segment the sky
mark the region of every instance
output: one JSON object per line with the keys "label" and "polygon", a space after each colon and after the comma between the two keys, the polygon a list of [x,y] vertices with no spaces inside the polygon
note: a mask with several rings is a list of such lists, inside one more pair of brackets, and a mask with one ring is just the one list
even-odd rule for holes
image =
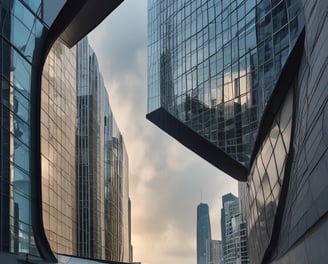
{"label": "sky", "polygon": [[147,111],[147,0],[126,0],[89,35],[89,42],[97,55],[99,64],[109,95],[113,113],[124,139],[129,158],[130,194],[132,205],[132,242],[134,249],[134,261],[139,261],[145,264],[196,264],[196,211],[199,202],[208,203],[210,210],[210,216],[212,231],[212,239],[220,239],[220,219],[221,199],[222,195],[231,192],[237,196],[237,182],[214,167],[176,141],[145,118]]}

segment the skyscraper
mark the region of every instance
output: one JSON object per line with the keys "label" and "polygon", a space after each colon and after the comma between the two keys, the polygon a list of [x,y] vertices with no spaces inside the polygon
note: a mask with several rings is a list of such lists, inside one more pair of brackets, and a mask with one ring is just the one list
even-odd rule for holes
{"label": "skyscraper", "polygon": [[223,258],[222,241],[218,240],[208,240],[206,246],[206,264],[223,264]]}
{"label": "skyscraper", "polygon": [[197,264],[206,264],[206,249],[207,241],[211,241],[211,229],[210,224],[209,209],[207,204],[202,203],[197,206]]}
{"label": "skyscraper", "polygon": [[222,170],[239,180],[245,180],[261,117],[274,86],[275,81],[302,27],[302,19],[298,16],[300,12],[298,1],[283,1],[279,6],[277,0],[272,8],[270,1],[265,0],[257,5],[255,1],[213,1],[200,1],[188,0],[176,2],[169,0],[150,0],[149,5],[148,86],[149,94],[147,118],[163,129],[186,146]]}
{"label": "skyscraper", "polygon": [[[64,77],[61,81],[65,82],[74,79],[71,69],[72,65],[68,66],[66,73],[54,70],[52,63],[56,57],[63,62],[62,67],[67,66],[64,60],[72,55],[64,50],[63,56],[59,58],[61,53],[59,44],[50,52],[49,67],[48,78],[42,78],[43,67],[47,56],[57,37],[69,47],[73,46],[85,35],[97,25],[113,10],[123,1],[119,0],[107,2],[103,1],[94,2],[85,0],[81,1],[70,0],[56,1],[30,1],[24,0],[10,1],[0,0],[0,69],[1,79],[0,94],[1,100],[0,107],[1,129],[0,144],[1,148],[0,163],[0,183],[1,187],[0,200],[0,260],[4,263],[17,262],[18,253],[24,254],[24,260],[34,258],[38,261],[56,262],[53,250],[68,253],[74,252],[74,248],[72,221],[70,217],[71,205],[74,201],[74,196],[71,192],[72,176],[69,172],[74,166],[71,162],[72,157],[65,157],[70,151],[72,143],[56,142],[46,142],[40,137],[43,132],[43,138],[47,137],[47,126],[51,125],[45,121],[48,117],[55,119],[53,123],[55,136],[66,138],[66,133],[73,124],[64,123],[67,116],[62,112],[65,107],[74,111],[70,102],[65,102],[61,96],[72,91],[68,85],[68,91],[58,93],[57,98],[52,94],[46,94],[62,88],[58,78]],[[43,174],[47,167],[54,170],[49,174],[62,182],[51,182],[55,178],[50,177],[49,199],[41,193],[48,187],[42,185]],[[45,119],[41,125],[41,100],[45,98],[56,105],[48,108],[49,116],[45,110],[42,115]],[[68,203],[67,207],[61,207],[57,215],[55,211],[61,206],[65,195]],[[41,97],[41,91],[45,92],[45,96]],[[50,151],[53,147],[57,148],[54,152]],[[47,92],[47,84],[51,85]],[[53,109],[55,115],[50,114]],[[52,159],[54,154],[57,159]],[[45,211],[43,218],[43,207]],[[14,253],[9,255],[5,253]]]}
{"label": "skyscraper", "polygon": [[245,263],[243,264],[249,263],[247,248],[247,238],[246,231],[247,233],[246,223],[242,221],[241,211],[240,206],[239,199],[235,196],[230,193],[222,196],[221,222],[221,229],[223,252],[224,264]]}
{"label": "skyscraper", "polygon": [[[246,183],[240,186],[244,195],[242,211],[247,213],[250,263],[295,263],[301,261],[305,263],[321,263],[327,256],[326,249],[327,245],[328,179],[325,175],[328,160],[327,127],[327,64],[328,50],[323,48],[328,35],[327,16],[327,1],[294,0],[228,1],[170,1],[149,0],[148,93],[148,118],[183,144],[232,177]],[[162,54],[172,54],[165,61],[170,63],[171,74],[160,72],[165,66],[160,64]],[[171,99],[162,100],[163,95],[172,95]]]}
{"label": "skyscraper", "polygon": [[110,107],[107,91],[99,68],[96,55],[88,43],[87,38],[83,38],[77,45],[77,102],[78,124],[76,137],[77,149],[77,241],[78,248],[77,252],[79,256],[125,262],[130,260],[129,200],[129,189],[128,158],[123,138],[117,126]]}
{"label": "skyscraper", "polygon": [[76,154],[75,137],[77,121],[76,120],[76,57],[75,48],[70,49],[57,40],[48,54],[44,67],[42,76],[41,97],[41,154],[42,198],[43,220],[46,235],[52,250],[57,253],[72,255],[76,255],[76,159]]}

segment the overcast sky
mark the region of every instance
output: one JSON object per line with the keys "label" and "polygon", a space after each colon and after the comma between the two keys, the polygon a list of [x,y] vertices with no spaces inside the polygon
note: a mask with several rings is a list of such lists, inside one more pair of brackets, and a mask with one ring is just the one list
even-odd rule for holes
{"label": "overcast sky", "polygon": [[109,93],[111,106],[118,125],[123,135],[129,157],[130,175],[130,195],[132,202],[132,241],[134,248],[134,261],[139,261],[145,264],[196,264],[196,207],[201,201],[202,192],[202,201],[209,204],[213,239],[221,238],[219,226],[220,220],[221,196],[230,192],[237,194],[237,183],[233,180],[193,153],[148,121],[145,117],[147,110],[147,0],[125,0],[105,21],[89,35],[89,42],[96,52],[105,83]]}

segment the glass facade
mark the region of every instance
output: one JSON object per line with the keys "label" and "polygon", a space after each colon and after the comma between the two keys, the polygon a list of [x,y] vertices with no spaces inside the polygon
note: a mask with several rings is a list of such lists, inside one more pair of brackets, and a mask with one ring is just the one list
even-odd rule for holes
{"label": "glass facade", "polygon": [[75,141],[76,125],[76,63],[75,48],[69,49],[60,42],[58,40],[53,46],[48,55],[43,70],[41,96],[41,142],[42,176],[42,196],[43,222],[47,237],[53,251],[57,253],[72,255],[76,255],[76,196]]}
{"label": "glass facade", "polygon": [[286,162],[288,155],[291,136],[293,105],[293,93],[291,88],[278,114],[276,115],[270,131],[264,141],[253,163],[250,173],[248,183],[248,204],[246,205],[248,209],[248,224],[251,259],[258,263],[261,261],[270,241],[277,208],[279,202],[281,187],[284,179]]}
{"label": "glass facade", "polygon": [[126,262],[130,259],[129,199],[128,166],[128,159],[122,136],[117,126],[109,104],[107,91],[98,67],[97,57],[89,45],[86,37],[77,44],[77,114],[78,125],[76,137],[77,147],[77,158],[76,162],[77,170],[77,235],[78,255],[84,257]]}
{"label": "glass facade", "polygon": [[218,240],[207,240],[206,247],[206,264],[223,264],[223,258],[222,241]]}
{"label": "glass facade", "polygon": [[230,193],[222,196],[221,222],[222,245],[223,249],[223,263],[228,264],[232,264],[239,263],[246,264],[250,263],[249,261],[247,243],[247,233],[246,222],[243,221],[243,217],[241,211],[239,198],[235,196]]}
{"label": "glass facade", "polygon": [[107,140],[108,146],[107,152],[108,156],[108,170],[105,182],[105,219],[106,227],[105,232],[106,246],[106,259],[128,262],[130,258],[131,223],[129,222],[130,216],[129,203],[128,158],[123,139],[114,119],[111,110],[108,119],[108,131],[110,136],[108,142]]}
{"label": "glass facade", "polygon": [[[32,72],[39,62],[40,50],[35,48],[43,45],[47,30],[51,23],[44,23],[43,16],[44,16],[43,1],[37,1],[19,0],[7,1],[1,0],[0,5],[0,65],[1,91],[0,116],[1,123],[0,138],[1,151],[0,160],[0,183],[1,187],[0,198],[1,229],[0,234],[0,251],[38,255],[32,228],[31,210],[31,163],[38,157],[33,157],[31,141],[31,107],[32,95],[37,92],[38,87],[32,85]],[[58,14],[59,8],[51,10],[54,14]]]}
{"label": "glass facade", "polygon": [[78,255],[85,257],[103,259],[105,247],[104,241],[101,230],[104,230],[104,191],[102,188],[104,185],[104,152],[102,147],[104,140],[104,129],[103,106],[100,98],[103,98],[103,92],[104,88],[102,80],[99,73],[98,66],[95,55],[89,46],[86,39],[78,43],[77,48],[77,90],[78,124],[76,140],[77,144],[77,180],[78,184],[77,197],[78,210],[77,211],[77,233]]}
{"label": "glass facade", "polygon": [[210,222],[209,209],[207,204],[202,203],[198,205],[197,210],[197,264],[207,264],[206,260],[207,256],[207,252],[206,249],[207,245],[207,241],[211,241],[211,229]]}
{"label": "glass facade", "polygon": [[[93,9],[92,1],[72,1],[60,0],[56,1],[36,0],[0,0],[0,173],[0,253],[9,252],[4,258],[0,257],[0,262],[6,261],[8,255],[14,262],[23,255],[26,260],[52,262],[56,261],[53,251],[65,254],[76,254],[76,194],[76,171],[75,140],[76,122],[76,72],[75,49],[70,50],[58,42],[50,49],[54,41],[59,37],[63,41],[72,45],[85,34],[99,23],[103,18],[120,4],[121,0],[100,3]],[[97,238],[103,237],[96,253],[104,258],[104,250],[100,254],[98,249],[107,246],[104,241],[105,217],[97,219]],[[92,10],[103,7],[101,14],[92,15],[92,20],[85,12],[79,12],[86,6]],[[122,206],[126,219],[122,225],[128,225],[128,196]],[[96,210],[103,214],[105,210],[104,199],[102,199]],[[103,191],[96,195],[104,198],[103,182],[98,182],[97,188]],[[82,20],[87,24],[86,29],[73,27]],[[124,195],[129,192],[126,178],[122,188]],[[98,161],[99,167],[103,167],[104,158]],[[65,30],[65,35],[57,35]],[[123,159],[124,167],[128,163]],[[102,118],[101,126],[106,120]],[[72,9],[77,12],[66,12]],[[124,238],[129,237],[124,232]],[[63,7],[65,12],[60,12]],[[107,93],[102,94],[107,98]],[[49,49],[49,56],[46,61]]]}
{"label": "glass facade", "polygon": [[303,26],[301,11],[301,5],[299,0],[257,0],[210,0],[206,1],[192,0],[175,1],[171,0],[148,0],[148,9],[148,112],[152,112],[159,108],[163,108],[187,126],[243,165],[248,167],[260,119],[283,65]]}

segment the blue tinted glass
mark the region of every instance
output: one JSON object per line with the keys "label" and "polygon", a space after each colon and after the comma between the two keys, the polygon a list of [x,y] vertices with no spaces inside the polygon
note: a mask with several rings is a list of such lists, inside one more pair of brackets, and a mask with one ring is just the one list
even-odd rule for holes
{"label": "blue tinted glass", "polygon": [[31,86],[31,64],[30,64],[15,51],[13,53],[13,63],[15,66],[13,69],[14,85],[22,94],[28,98],[29,98],[30,94]]}
{"label": "blue tinted glass", "polygon": [[26,171],[29,171],[30,161],[30,152],[28,148],[19,140],[15,137],[14,140],[14,145],[15,149],[14,156],[14,163]]}

